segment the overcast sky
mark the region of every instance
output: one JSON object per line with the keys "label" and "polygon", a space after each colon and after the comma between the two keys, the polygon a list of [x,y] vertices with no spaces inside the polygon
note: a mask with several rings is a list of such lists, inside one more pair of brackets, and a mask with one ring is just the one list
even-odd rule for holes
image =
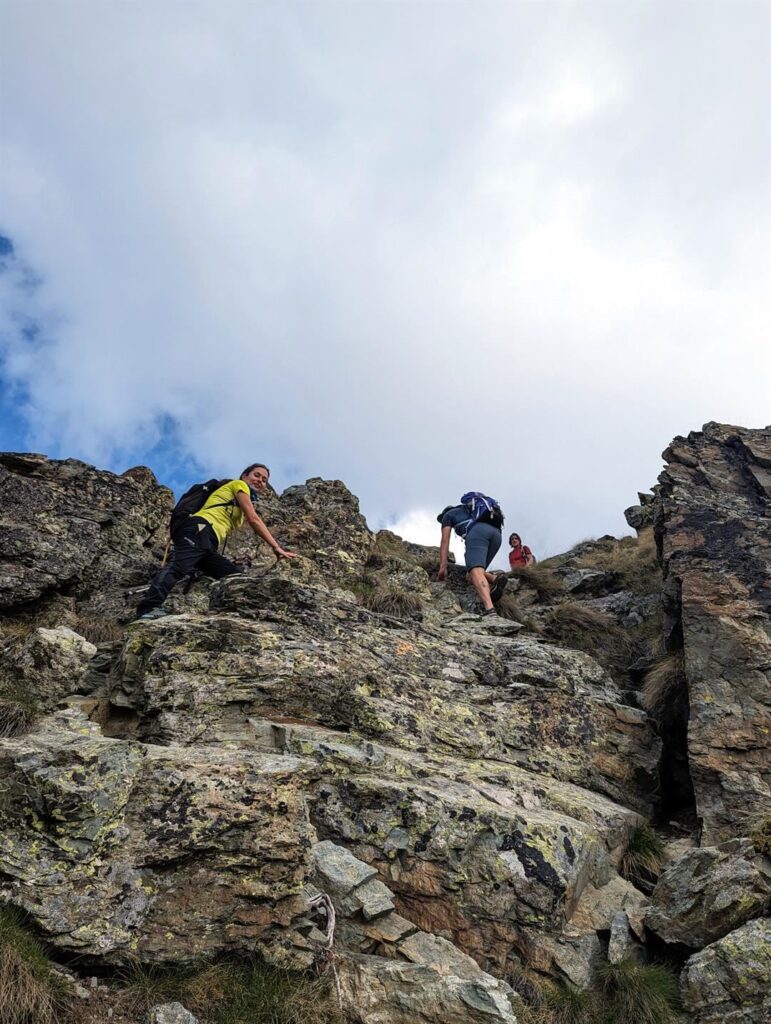
{"label": "overcast sky", "polygon": [[396,523],[415,539],[439,538],[435,513],[470,488],[493,494],[537,555],[553,553],[584,537],[627,532],[622,510],[655,481],[668,440],[713,419],[757,427],[769,423],[771,267],[771,4],[764,2],[385,2],[295,3],[0,0],[0,236],[1,341],[0,446],[81,458],[119,471],[143,461],[175,487],[267,460],[278,489],[311,476],[342,478],[359,497],[372,527]]}

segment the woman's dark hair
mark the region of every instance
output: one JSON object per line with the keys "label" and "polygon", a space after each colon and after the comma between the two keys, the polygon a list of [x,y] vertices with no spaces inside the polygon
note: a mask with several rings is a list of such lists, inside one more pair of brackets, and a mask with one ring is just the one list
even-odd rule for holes
{"label": "woman's dark hair", "polygon": [[515,538],[521,542],[521,538],[519,534],[516,533],[512,533],[509,538],[509,543],[511,546],[513,538]]}
{"label": "woman's dark hair", "polygon": [[244,469],[240,475],[242,478],[252,471],[257,468],[261,468],[265,469],[269,477],[270,473],[270,469],[265,464],[259,463],[253,463],[248,466]]}

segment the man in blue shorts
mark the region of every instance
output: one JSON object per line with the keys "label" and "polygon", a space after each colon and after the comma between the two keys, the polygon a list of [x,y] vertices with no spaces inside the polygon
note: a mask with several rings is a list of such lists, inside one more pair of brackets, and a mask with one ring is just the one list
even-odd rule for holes
{"label": "man in blue shorts", "polygon": [[465,540],[465,562],[467,570],[467,579],[473,587],[483,608],[482,615],[495,614],[494,602],[501,596],[507,581],[505,575],[489,573],[487,569],[501,546],[502,538],[501,529],[488,522],[471,520],[468,507],[464,505],[446,507],[440,517],[441,527],[440,560],[438,581],[446,580],[450,537],[452,529]]}

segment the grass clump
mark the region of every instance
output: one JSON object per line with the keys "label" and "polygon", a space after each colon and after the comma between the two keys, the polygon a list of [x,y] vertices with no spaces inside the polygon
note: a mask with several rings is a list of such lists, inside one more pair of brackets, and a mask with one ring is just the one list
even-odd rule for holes
{"label": "grass clump", "polygon": [[605,964],[598,970],[598,981],[603,1005],[602,1024],[674,1024],[682,1020],[679,1012],[679,998],[677,977],[667,968],[658,964],[641,965],[628,958],[617,964]]}
{"label": "grass clump", "polygon": [[359,604],[382,615],[391,615],[395,618],[410,618],[424,606],[418,595],[393,584],[384,584],[376,587],[365,585],[358,590]]}
{"label": "grass clump", "polygon": [[539,600],[545,603],[549,603],[558,597],[564,594],[564,586],[561,580],[547,567],[540,565],[533,565],[511,570],[509,575],[535,591]]}
{"label": "grass clump", "polygon": [[579,649],[591,648],[596,645],[597,641],[618,633],[618,626],[608,615],[575,601],[565,601],[551,610],[545,618],[545,625],[548,633],[556,639]]}
{"label": "grass clump", "polygon": [[29,731],[40,713],[40,709],[30,695],[19,693],[7,694],[0,697],[0,738],[9,738],[23,734]]}
{"label": "grass clump", "polygon": [[209,1024],[343,1024],[343,1018],[337,1006],[334,991],[327,978],[315,979],[272,967],[257,959],[183,968],[133,967],[128,974],[122,1001],[127,1013],[142,1015],[152,1006],[162,1002],[177,1001]]}
{"label": "grass clump", "polygon": [[105,619],[88,616],[81,616],[72,628],[90,642],[97,645],[105,643],[111,643],[124,640],[125,627],[115,620]]}
{"label": "grass clump", "polygon": [[646,710],[653,712],[661,712],[671,701],[674,696],[683,690],[686,684],[685,663],[683,650],[661,656],[646,673],[642,684],[642,703]]}
{"label": "grass clump", "polygon": [[661,591],[662,579],[661,569],[659,565],[653,527],[648,527],[640,532],[639,537],[625,537],[614,541],[606,546],[599,541],[596,548],[577,558],[575,563],[577,567],[612,573],[616,575],[621,588],[643,596]]}
{"label": "grass clump", "polygon": [[44,947],[28,930],[21,914],[11,908],[0,908],[0,1024],[59,1024],[70,1002],[65,981],[53,971]]}
{"label": "grass clump", "polygon": [[554,1024],[592,1024],[596,1019],[596,1002],[594,993],[589,990],[579,990],[567,985],[558,985],[546,993],[545,1003],[551,1014],[550,1022]]}
{"label": "grass clump", "polygon": [[664,843],[658,834],[647,822],[631,827],[627,834],[625,852],[621,860],[620,873],[629,881],[645,890],[650,890],[655,883],[662,866],[664,851]]}

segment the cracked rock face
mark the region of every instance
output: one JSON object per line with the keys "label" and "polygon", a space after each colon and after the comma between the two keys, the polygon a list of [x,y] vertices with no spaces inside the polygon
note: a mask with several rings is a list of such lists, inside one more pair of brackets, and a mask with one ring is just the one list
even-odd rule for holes
{"label": "cracked rock face", "polygon": [[701,432],[677,438],[663,454],[668,465],[662,474],[656,500],[656,529],[661,539],[665,572],[673,598],[679,599],[690,708],[688,735],[690,769],[705,843],[716,843],[742,833],[743,822],[771,802],[771,760],[768,749],[771,732],[771,625],[771,430],[751,430],[708,423]]}

